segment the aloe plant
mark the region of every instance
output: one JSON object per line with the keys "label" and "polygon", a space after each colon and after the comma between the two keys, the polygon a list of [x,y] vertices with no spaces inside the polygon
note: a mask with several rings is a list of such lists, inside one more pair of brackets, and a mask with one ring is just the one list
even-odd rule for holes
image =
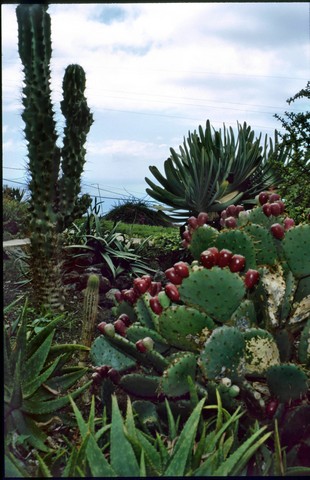
{"label": "aloe plant", "polygon": [[240,201],[254,204],[254,197],[261,191],[277,183],[277,179],[271,167],[270,159],[279,158],[283,163],[289,151],[283,146],[279,147],[278,137],[276,131],[274,142],[266,136],[263,147],[261,143],[261,135],[254,139],[255,133],[245,122],[242,126],[238,123],[238,133],[236,139],[232,128],[217,131],[212,129],[208,119],[205,130],[200,125],[197,132],[189,133],[187,138],[180,147],[180,154],[171,148],[171,155],[164,163],[164,175],[154,166],[148,167],[160,186],[148,178],[145,179],[149,186],[146,190],[149,195],[161,203],[170,206],[167,210],[174,221],[183,221],[191,215],[198,215],[200,211],[211,212],[220,212],[230,205]]}
{"label": "aloe plant", "polygon": [[[53,338],[56,328],[64,319],[63,315],[57,316],[36,334],[28,335],[27,330],[27,300],[19,317],[20,324],[15,337],[10,337],[4,326],[4,395],[5,433],[7,438],[14,432],[24,436],[29,444],[37,449],[47,452],[49,448],[45,442],[47,435],[38,427],[38,422],[47,421],[54,416],[55,412],[69,403],[68,389],[84,376],[88,369],[80,367],[68,367],[66,364],[73,354],[82,350],[88,350],[83,345],[73,344],[53,344]],[[70,394],[74,397],[78,396],[89,386],[90,381]]]}

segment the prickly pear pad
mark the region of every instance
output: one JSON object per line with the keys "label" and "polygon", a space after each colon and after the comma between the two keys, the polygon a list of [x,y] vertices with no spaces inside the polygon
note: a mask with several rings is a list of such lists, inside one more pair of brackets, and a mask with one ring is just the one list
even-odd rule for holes
{"label": "prickly pear pad", "polygon": [[226,323],[239,305],[245,294],[245,287],[243,282],[237,273],[233,273],[227,268],[222,269],[214,266],[211,270],[205,269],[198,270],[190,272],[190,276],[184,279],[179,289],[181,300],[188,305],[198,309],[204,312],[217,322]]}
{"label": "prickly pear pad", "polygon": [[287,231],[284,238],[282,242],[283,249],[285,256],[290,268],[293,272],[294,276],[298,278],[303,277],[310,275],[310,224],[301,224]]}
{"label": "prickly pear pad", "polygon": [[161,353],[167,351],[171,346],[166,342],[165,338],[156,331],[152,329],[146,327],[135,323],[128,328],[126,333],[127,339],[134,343],[137,341],[146,337],[151,337],[154,342],[154,348]]}
{"label": "prickly pear pad", "polygon": [[216,239],[219,234],[217,230],[212,227],[208,226],[202,226],[204,227],[199,227],[193,232],[191,242],[189,247],[194,259],[198,260],[202,251],[215,244]]}
{"label": "prickly pear pad", "polygon": [[308,392],[307,376],[302,369],[293,364],[285,364],[283,365],[274,366],[269,368],[266,375],[268,387],[272,395],[278,398],[280,402],[284,403],[290,401],[299,399]]}
{"label": "prickly pear pad", "polygon": [[93,365],[97,366],[108,365],[116,370],[121,371],[135,366],[136,362],[133,358],[128,355],[123,353],[108,342],[103,336],[98,336],[95,340],[92,345],[90,353],[91,360]]}
{"label": "prickly pear pad", "polygon": [[178,348],[189,350],[194,352],[199,350],[199,341],[197,343],[194,338],[196,335],[199,339],[199,333],[205,328],[212,330],[215,326],[213,320],[203,313],[193,308],[183,305],[181,306],[172,306],[164,310],[159,317],[159,331],[164,338],[172,345]]}
{"label": "prickly pear pad", "polygon": [[237,328],[233,327],[223,326],[214,330],[210,338],[206,342],[204,349],[200,356],[200,364],[203,372],[207,379],[211,380],[223,377],[227,377],[231,379],[238,375],[238,368],[240,364],[240,361],[244,354],[245,344],[244,336]]}
{"label": "prickly pear pad", "polygon": [[245,227],[245,231],[252,237],[252,239],[256,254],[256,261],[258,265],[266,265],[264,264],[272,265],[278,261],[278,256],[275,241],[272,235],[267,229],[262,226],[255,224],[250,224]]}
{"label": "prickly pear pad", "polygon": [[250,235],[240,230],[235,229],[231,230],[227,230],[221,231],[216,240],[215,245],[219,250],[223,249],[227,249],[231,251],[235,254],[242,254],[246,259],[246,269],[252,268],[256,268],[255,250]]}
{"label": "prickly pear pad", "polygon": [[156,398],[158,394],[159,387],[160,381],[160,377],[149,375],[145,375],[133,373],[132,374],[128,374],[122,377],[120,381],[120,385],[127,393],[132,394],[139,397],[148,398]]}
{"label": "prickly pear pad", "polygon": [[172,397],[176,397],[181,396],[189,392],[189,384],[186,377],[190,376],[194,380],[196,372],[196,357],[194,354],[187,352],[182,352],[175,354],[170,357],[171,361],[170,364],[163,374],[161,384],[161,388],[162,392],[168,396]]}
{"label": "prickly pear pad", "polygon": [[262,329],[252,328],[245,332],[244,336],[246,344],[245,349],[245,368],[247,373],[252,374],[263,374],[267,368],[280,363],[280,357],[277,345],[272,335],[267,331]]}

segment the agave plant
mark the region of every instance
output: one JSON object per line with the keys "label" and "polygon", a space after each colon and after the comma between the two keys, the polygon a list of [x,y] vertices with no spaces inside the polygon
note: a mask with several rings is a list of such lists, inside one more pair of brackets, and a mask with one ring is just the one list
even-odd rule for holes
{"label": "agave plant", "polygon": [[157,167],[151,165],[149,169],[161,186],[157,185],[148,178],[145,179],[149,186],[146,190],[149,195],[158,201],[170,207],[170,218],[176,221],[183,221],[191,215],[197,215],[200,211],[211,212],[220,212],[230,205],[239,202],[255,203],[254,198],[261,191],[275,185],[278,181],[272,169],[270,160],[276,158],[284,162],[288,152],[287,148],[279,144],[276,131],[274,142],[266,136],[263,147],[261,143],[261,134],[257,139],[250,126],[238,124],[238,133],[236,139],[232,128],[217,131],[212,128],[208,119],[205,130],[198,126],[198,132],[189,133],[187,138],[180,147],[180,154],[171,148],[171,155],[164,163],[165,175],[161,174]]}

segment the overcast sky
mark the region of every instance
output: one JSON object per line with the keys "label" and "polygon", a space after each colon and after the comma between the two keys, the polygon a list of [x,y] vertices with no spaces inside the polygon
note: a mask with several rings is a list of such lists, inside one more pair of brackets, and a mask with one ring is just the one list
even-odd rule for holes
{"label": "overcast sky", "polygon": [[[303,100],[289,106],[286,100],[305,87],[309,77],[309,3],[212,3],[50,4],[49,8],[52,24],[52,95],[61,142],[63,124],[59,104],[62,98],[62,78],[67,64],[79,63],[86,72],[87,84],[86,95],[95,119],[87,140],[87,160],[83,177],[83,190],[98,196],[98,185],[102,196],[117,198],[132,195],[139,198],[147,198],[145,176],[155,180],[147,167],[154,164],[161,169],[172,147],[177,151],[188,131],[192,132],[209,119],[214,128],[246,122],[259,134],[267,134],[273,138],[275,129],[281,130],[281,123],[274,118],[274,114],[309,109]],[[2,5],[3,178],[26,183],[27,150],[23,134],[21,95],[23,76],[17,48],[17,24],[15,11],[16,5]],[[116,201],[105,199],[104,207],[105,211]]]}

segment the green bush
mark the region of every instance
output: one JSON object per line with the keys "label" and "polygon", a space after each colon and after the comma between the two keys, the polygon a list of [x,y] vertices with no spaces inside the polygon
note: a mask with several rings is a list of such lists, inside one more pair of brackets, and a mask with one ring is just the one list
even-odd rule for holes
{"label": "green bush", "polygon": [[155,210],[148,206],[147,202],[137,199],[133,199],[131,200],[126,200],[122,201],[119,205],[113,207],[108,214],[105,215],[105,219],[114,221],[118,222],[120,221],[129,224],[137,224],[159,226],[171,226],[171,222],[165,218],[165,217],[159,210]]}

